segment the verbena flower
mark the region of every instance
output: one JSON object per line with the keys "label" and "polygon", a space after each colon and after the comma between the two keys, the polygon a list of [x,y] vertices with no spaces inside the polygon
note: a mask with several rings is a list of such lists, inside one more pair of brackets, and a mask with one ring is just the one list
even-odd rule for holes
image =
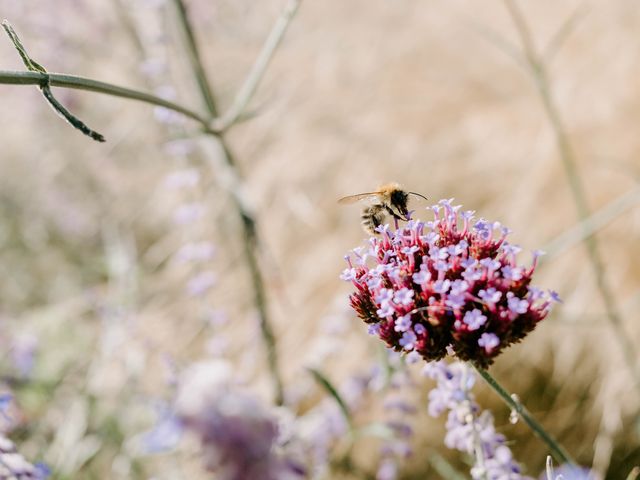
{"label": "verbena flower", "polygon": [[530,284],[540,252],[534,252],[532,265],[526,266],[518,265],[516,259],[520,248],[506,241],[509,230],[498,224],[481,219],[474,221],[473,211],[462,212],[447,199],[430,208],[436,217],[433,221],[412,220],[394,230],[387,225],[379,227],[379,235],[370,237],[368,246],[357,248],[347,257],[348,267],[340,276],[357,288],[350,298],[351,305],[362,319],[370,325],[369,333],[376,334],[396,351],[416,352],[426,360],[437,360],[446,356],[449,346],[460,359],[473,361],[482,367],[487,367],[501,351],[511,344],[519,341],[547,316],[553,302],[558,301],[556,292],[544,292]]}
{"label": "verbena flower", "polygon": [[186,430],[196,435],[200,441],[207,470],[214,471],[220,480],[279,480],[300,479],[304,471],[300,465],[292,460],[283,452],[279,443],[279,430],[277,417],[265,408],[259,400],[248,392],[242,390],[233,380],[233,370],[230,364],[221,360],[195,364],[185,371],[179,385],[175,407],[177,415]]}
{"label": "verbena flower", "polygon": [[470,391],[475,382],[474,373],[467,364],[460,362],[449,364],[442,361],[427,364],[423,370],[426,375],[437,381],[437,386],[430,392],[428,410],[430,415],[437,416],[448,410],[445,441],[446,446],[475,456],[476,462],[471,470],[472,479],[501,480],[534,480],[521,474],[521,467],[514,459],[504,436],[495,430],[492,414],[488,411],[481,411]]}

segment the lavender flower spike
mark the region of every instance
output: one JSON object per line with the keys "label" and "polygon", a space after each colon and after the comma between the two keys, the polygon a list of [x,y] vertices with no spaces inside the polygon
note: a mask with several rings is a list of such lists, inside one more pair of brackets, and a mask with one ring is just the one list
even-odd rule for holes
{"label": "lavender flower spike", "polygon": [[475,456],[476,462],[471,471],[472,479],[503,480],[534,480],[530,477],[524,476],[519,465],[515,461],[503,435],[496,432],[490,411],[481,411],[470,390],[475,382],[474,372],[467,364],[460,362],[449,364],[441,361],[427,364],[424,368],[424,374],[437,381],[437,386],[430,392],[428,411],[433,416],[437,416],[447,410],[448,416],[446,424],[447,432],[445,439],[446,446]]}

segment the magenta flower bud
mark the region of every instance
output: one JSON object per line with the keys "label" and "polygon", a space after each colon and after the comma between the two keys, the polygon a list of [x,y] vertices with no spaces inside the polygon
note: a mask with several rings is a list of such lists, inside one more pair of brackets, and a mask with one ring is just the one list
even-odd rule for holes
{"label": "magenta flower bud", "polygon": [[452,205],[450,200],[443,200],[430,209],[436,218],[429,222],[412,220],[394,230],[386,225],[379,228],[379,234],[369,238],[366,246],[356,249],[341,278],[352,283],[356,289],[349,299],[358,316],[370,325],[369,331],[379,336],[390,348],[409,354],[415,352],[428,361],[442,359],[447,353],[448,346],[459,359],[472,361],[485,368],[508,346],[521,340],[549,313],[551,306],[560,300],[555,292],[545,292],[531,285],[538,252],[534,253],[533,265],[527,266],[518,265],[515,259],[521,248],[506,241],[509,230],[498,223],[481,219],[473,222],[473,212],[459,212],[460,208]]}

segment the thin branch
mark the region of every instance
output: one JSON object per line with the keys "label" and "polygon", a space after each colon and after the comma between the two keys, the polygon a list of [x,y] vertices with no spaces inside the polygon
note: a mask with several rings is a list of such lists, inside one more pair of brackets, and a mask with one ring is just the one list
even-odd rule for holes
{"label": "thin branch", "polygon": [[[504,0],[505,5],[519,34],[523,49],[524,55],[531,68],[532,75],[545,112],[554,132],[559,153],[577,210],[580,221],[585,221],[590,215],[585,189],[580,176],[574,152],[570,142],[558,108],[552,94],[545,63],[537,52],[529,27],[515,0]],[[595,275],[597,287],[604,301],[606,313],[617,340],[620,345],[629,369],[632,373],[637,389],[640,390],[640,371],[631,337],[626,331],[610,286],[605,276],[604,263],[598,249],[597,237],[584,233],[584,239],[591,265]]]}
{"label": "thin branch", "polygon": [[[254,303],[258,311],[261,333],[267,352],[268,367],[271,373],[276,403],[281,405],[284,401],[284,390],[280,372],[276,344],[276,338],[272,327],[268,309],[267,297],[264,278],[259,263],[258,253],[260,245],[255,218],[242,193],[242,180],[237,169],[237,161],[222,135],[218,134],[211,134],[208,138],[213,138],[222,152],[222,165],[218,165],[217,171],[226,177],[222,182],[226,185],[237,213],[241,221],[244,253],[248,266],[254,293]],[[213,158],[219,158],[213,152]]]}
{"label": "thin branch", "polygon": [[88,127],[84,122],[75,116],[68,110],[56,99],[51,90],[51,82],[47,71],[45,68],[30,57],[15,31],[11,25],[7,20],[2,20],[2,26],[12,42],[28,71],[36,72],[42,76],[41,80],[38,85],[45,99],[55,112],[58,114],[72,126],[80,132],[98,142],[105,142],[104,136]]}
{"label": "thin branch", "polygon": [[528,66],[522,58],[518,48],[498,32],[482,24],[472,17],[465,17],[466,22],[473,31],[486,41],[491,44],[522,67],[526,69]]}
{"label": "thin branch", "polygon": [[586,240],[587,237],[591,236],[631,208],[640,203],[640,186],[639,186],[621,195],[571,228],[565,231],[550,241],[541,248],[548,254],[539,259],[545,262],[558,255],[575,245]]}
{"label": "thin branch", "polygon": [[227,130],[237,122],[255,93],[275,53],[282,41],[287,30],[301,3],[301,0],[289,0],[285,6],[267,38],[252,68],[236,96],[232,105],[224,114],[221,118],[217,119],[213,122],[213,129],[219,131]]}
{"label": "thin branch", "polygon": [[54,111],[76,129],[98,142],[106,142],[105,138],[103,135],[87,126],[84,122],[75,116],[56,99],[51,90],[49,83],[48,74],[47,77],[47,81],[40,86],[42,94]]}
{"label": "thin branch", "polygon": [[545,60],[546,63],[549,63],[555,55],[561,48],[566,40],[575,29],[582,18],[586,15],[587,11],[584,3],[580,3],[571,15],[564,21],[543,50],[541,57]]}
{"label": "thin branch", "polygon": [[51,87],[61,87],[95,92],[140,101],[169,109],[177,112],[200,123],[208,131],[208,121],[197,113],[180,105],[151,94],[84,77],[72,75],[55,73],[47,73],[10,71],[0,70],[0,84],[23,85],[40,85],[48,76]]}
{"label": "thin branch", "polygon": [[477,366],[473,365],[476,370],[490,386],[512,410],[516,412],[532,430],[537,435],[546,443],[549,448],[551,453],[558,462],[563,463],[577,464],[571,456],[542,426],[516,397],[509,394],[493,377],[488,371]]}
{"label": "thin branch", "polygon": [[178,15],[179,22],[182,28],[185,40],[186,47],[192,71],[197,82],[200,93],[211,120],[217,117],[217,109],[216,104],[205,69],[203,65],[193,30],[189,20],[187,10],[182,0],[172,0]]}
{"label": "thin branch", "polygon": [[[275,336],[268,311],[267,296],[264,278],[260,267],[258,254],[260,243],[257,231],[256,221],[242,193],[242,186],[243,180],[239,172],[238,165],[234,155],[226,141],[223,132],[208,130],[208,138],[213,140],[212,145],[219,151],[211,153],[208,157],[214,160],[221,158],[222,163],[217,170],[220,179],[230,194],[236,211],[241,221],[244,254],[248,265],[254,296],[254,303],[258,311],[262,339],[267,350],[267,360],[273,386],[276,404],[282,404],[284,400],[284,389],[279,367]],[[217,114],[213,92],[207,78],[201,61],[191,25],[182,0],[173,0],[178,14],[178,19],[185,34],[186,48],[189,54],[193,73],[198,82],[200,95],[208,110],[212,120]]]}

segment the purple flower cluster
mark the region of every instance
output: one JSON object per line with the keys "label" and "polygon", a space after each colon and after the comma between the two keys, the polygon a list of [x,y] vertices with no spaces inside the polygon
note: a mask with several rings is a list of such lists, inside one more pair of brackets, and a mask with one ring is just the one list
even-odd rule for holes
{"label": "purple flower cluster", "polygon": [[293,480],[302,478],[305,470],[282,451],[279,441],[280,430],[277,417],[267,410],[256,397],[241,389],[233,381],[233,370],[230,364],[221,360],[195,364],[186,370],[179,385],[175,408],[178,416],[186,430],[196,435],[200,440],[207,469],[214,472],[220,480]]}
{"label": "purple flower cluster", "polygon": [[438,416],[445,411],[449,412],[447,417],[445,443],[447,447],[474,455],[477,461],[471,470],[472,479],[501,480],[534,480],[522,475],[520,466],[515,462],[504,436],[496,432],[490,411],[481,411],[470,391],[475,381],[474,373],[468,365],[462,362],[457,362],[450,364],[441,361],[428,364],[424,367],[424,374],[437,381],[437,386],[429,393],[429,415]]}
{"label": "purple flower cluster", "polygon": [[460,359],[473,361],[486,368],[504,348],[522,339],[549,313],[552,303],[559,300],[555,292],[544,292],[530,284],[540,252],[535,252],[532,266],[524,267],[515,262],[520,248],[505,241],[509,231],[498,223],[491,223],[482,219],[475,221],[472,211],[462,212],[447,199],[430,208],[436,217],[433,221],[425,222],[412,220],[394,230],[385,225],[378,228],[379,235],[370,238],[368,246],[355,249],[352,255],[346,257],[349,267],[342,272],[341,279],[352,282],[356,289],[349,299],[358,316],[370,325],[370,333],[377,335],[397,351],[416,352],[426,360],[439,360],[447,354],[449,345]]}

